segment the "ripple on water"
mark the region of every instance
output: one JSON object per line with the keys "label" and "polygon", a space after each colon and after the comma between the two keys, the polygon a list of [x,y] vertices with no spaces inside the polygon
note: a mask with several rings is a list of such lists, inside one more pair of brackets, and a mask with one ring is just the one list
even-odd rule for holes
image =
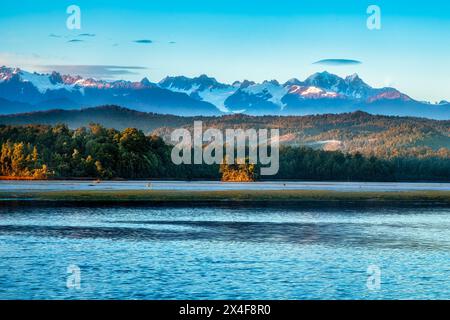
{"label": "ripple on water", "polygon": [[[100,299],[282,299],[407,299],[450,298],[450,270],[448,263],[450,256],[450,210],[445,208],[376,208],[305,209],[247,208],[191,208],[99,207],[87,208],[51,207],[0,208],[0,299]],[[382,271],[381,289],[373,291],[366,289],[368,265],[377,265]],[[66,289],[67,267],[71,263],[81,268],[81,290]]]}

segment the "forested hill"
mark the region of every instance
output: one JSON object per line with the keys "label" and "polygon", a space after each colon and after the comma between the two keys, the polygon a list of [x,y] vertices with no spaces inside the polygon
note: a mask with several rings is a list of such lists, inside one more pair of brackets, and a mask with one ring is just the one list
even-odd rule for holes
{"label": "forested hill", "polygon": [[421,118],[385,116],[373,115],[362,112],[305,116],[252,116],[236,114],[219,117],[184,117],[140,112],[116,106],[103,106],[78,110],[55,110],[22,114],[0,116],[0,124],[44,124],[55,125],[61,123],[67,124],[72,129],[87,126],[91,123],[97,123],[108,128],[123,130],[130,127],[139,129],[148,134],[154,132],[168,142],[172,128],[185,127],[190,128],[195,120],[203,120],[205,128],[214,127],[222,129],[233,128],[280,128],[281,142],[286,145],[303,145],[317,149],[332,150],[339,150],[352,153],[357,152],[367,155],[390,158],[398,156],[404,156],[425,157],[436,156],[445,158],[450,157],[450,120],[440,121]]}
{"label": "forested hill", "polygon": [[[155,135],[149,136],[134,128],[128,128],[122,131],[105,128],[94,124],[86,128],[71,130],[64,125],[51,126],[43,125],[9,126],[0,126],[0,179],[94,178],[109,179],[115,178],[132,179],[208,179],[217,180],[221,178],[226,181],[252,181],[258,178],[259,169],[252,165],[245,165],[191,164],[175,165],[171,160],[172,147]],[[301,147],[282,146],[280,149],[279,170],[277,174],[268,178],[273,179],[282,179],[356,181],[450,181],[450,158],[429,157],[424,159],[397,157],[390,159],[363,156],[359,153],[345,154],[339,151],[324,151]]]}
{"label": "forested hill", "polygon": [[99,107],[71,110],[63,110],[59,109],[9,115],[0,115],[0,124],[16,125],[29,124],[45,124],[49,125],[66,124],[69,128],[74,129],[89,125],[91,123],[96,123],[108,128],[113,128],[119,130],[123,130],[130,127],[139,129],[145,132],[150,132],[163,126],[170,126],[176,127],[188,124],[193,121],[191,117],[185,117],[141,112],[124,108],[117,106],[101,106]]}

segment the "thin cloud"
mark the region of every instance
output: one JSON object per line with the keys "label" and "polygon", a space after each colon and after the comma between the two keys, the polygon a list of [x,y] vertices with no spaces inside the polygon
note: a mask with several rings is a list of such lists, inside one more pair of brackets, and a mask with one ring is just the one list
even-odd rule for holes
{"label": "thin cloud", "polygon": [[41,65],[45,63],[48,59],[52,59],[54,61],[64,61],[66,58],[62,56],[52,55],[41,55],[36,53],[32,53],[26,54],[14,52],[0,52],[0,65],[3,65],[11,67],[19,67],[25,69],[34,70],[36,65]]}
{"label": "thin cloud", "polygon": [[152,40],[146,39],[142,39],[138,40],[134,40],[133,42],[140,44],[152,44],[153,42]]}
{"label": "thin cloud", "polygon": [[56,38],[61,38],[62,36],[55,34],[51,33],[53,34],[49,34],[49,37]]}
{"label": "thin cloud", "polygon": [[176,42],[174,41],[169,41],[169,44],[176,44]]}
{"label": "thin cloud", "polygon": [[362,64],[362,62],[357,60],[349,59],[325,59],[314,62],[313,64],[318,64],[331,66],[350,65],[355,65]]}
{"label": "thin cloud", "polygon": [[77,36],[84,37],[94,37],[97,35],[90,33],[82,33]]}
{"label": "thin cloud", "polygon": [[146,67],[138,66],[129,66],[107,65],[41,65],[37,66],[41,72],[48,72],[56,71],[63,74],[68,74],[73,76],[78,75],[87,78],[109,79],[113,79],[125,75],[136,75],[140,73],[136,71],[146,70]]}
{"label": "thin cloud", "polygon": [[67,42],[72,43],[84,42],[84,40],[76,39],[70,39],[72,40],[68,40]]}

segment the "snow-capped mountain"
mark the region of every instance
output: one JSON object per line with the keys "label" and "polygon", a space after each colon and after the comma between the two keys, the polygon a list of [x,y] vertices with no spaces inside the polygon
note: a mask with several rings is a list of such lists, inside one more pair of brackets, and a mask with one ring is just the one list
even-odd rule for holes
{"label": "snow-capped mountain", "polygon": [[210,103],[217,107],[222,112],[230,112],[225,106],[225,102],[229,96],[231,96],[236,91],[237,87],[234,85],[229,85],[220,83],[214,78],[209,77],[205,75],[193,78],[188,78],[183,76],[171,77],[167,77],[160,81],[158,85],[162,88],[170,90],[174,92],[184,93],[195,99]]}
{"label": "snow-capped mountain", "polygon": [[[304,81],[294,78],[281,85],[275,80],[258,83],[246,80],[242,82],[235,81],[232,85],[220,83],[215,79],[203,75],[199,77],[189,78],[183,76],[177,77],[168,77],[159,82],[159,86],[175,92],[182,92],[193,98],[213,104],[222,112],[243,112],[251,114],[287,114],[322,113],[320,106],[330,106],[345,107],[345,111],[352,111],[357,103],[360,106],[380,101],[384,102],[392,100],[407,102],[414,100],[393,88],[384,88],[378,89],[370,87],[356,74],[349,76],[344,79],[327,72],[313,74]],[[336,112],[340,110],[330,110]]]}
{"label": "snow-capped mountain", "polygon": [[[125,106],[142,111],[160,113],[173,113],[186,116],[195,115],[217,115],[219,112],[215,106],[199,99],[193,99],[185,94],[164,89],[144,78],[139,82],[134,82],[122,80],[114,81],[99,80],[90,78],[86,79],[79,76],[63,75],[55,72],[48,74],[31,73],[18,69],[4,67],[0,69],[0,98],[6,99],[0,105],[0,113],[4,114],[35,111],[59,108],[64,109],[70,109],[112,104]],[[19,109],[17,103],[22,103]]]}
{"label": "snow-capped mountain", "polygon": [[230,84],[221,83],[214,78],[203,75],[192,78],[182,76],[166,77],[158,83],[153,83],[146,78],[136,82],[122,80],[110,81],[88,78],[72,75],[62,75],[56,72],[49,74],[32,73],[15,68],[0,67],[0,113],[5,114],[58,108],[67,109],[113,104],[148,112],[167,113],[182,115],[219,115],[229,113],[296,115],[349,112],[359,110],[377,114],[412,116],[420,116],[439,119],[450,119],[450,105],[445,101],[435,105],[416,101],[394,88],[374,88],[367,84],[356,74],[343,78],[327,72],[315,73],[303,81],[293,78],[282,84],[275,80],[258,83],[247,80]]}

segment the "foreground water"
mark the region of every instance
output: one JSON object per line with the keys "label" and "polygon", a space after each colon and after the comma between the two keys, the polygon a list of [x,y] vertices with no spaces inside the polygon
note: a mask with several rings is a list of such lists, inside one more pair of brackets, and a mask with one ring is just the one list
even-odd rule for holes
{"label": "foreground water", "polygon": [[[261,299],[409,299],[450,298],[450,209],[444,208],[359,208],[322,209],[312,208],[164,208],[138,207],[39,207],[2,206],[0,212],[0,299]],[[80,288],[67,287],[67,280],[72,274],[66,271],[71,264],[80,268]],[[368,271],[368,266],[381,272],[380,287]]]}

